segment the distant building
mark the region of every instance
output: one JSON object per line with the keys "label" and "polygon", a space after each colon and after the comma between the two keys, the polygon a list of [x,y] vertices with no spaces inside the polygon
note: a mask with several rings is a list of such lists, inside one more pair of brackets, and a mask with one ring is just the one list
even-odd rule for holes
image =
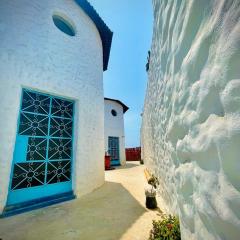
{"label": "distant building", "polygon": [[129,108],[124,104],[120,101],[115,99],[106,98],[104,99],[105,107],[105,120],[104,124],[105,128],[105,151],[112,156],[111,157],[111,164],[112,166],[119,165],[124,165],[126,161],[125,148],[125,143],[124,122],[124,114]]}
{"label": "distant building", "polygon": [[104,121],[103,85],[102,72],[107,69],[111,45],[112,33],[90,4],[85,0],[21,0],[2,0],[0,10],[0,79],[1,85],[0,92],[1,100],[0,117],[0,214],[12,214],[17,211],[23,211],[27,208],[34,207],[36,202],[42,202],[46,205],[58,201],[62,201],[83,195],[102,185],[104,181]]}

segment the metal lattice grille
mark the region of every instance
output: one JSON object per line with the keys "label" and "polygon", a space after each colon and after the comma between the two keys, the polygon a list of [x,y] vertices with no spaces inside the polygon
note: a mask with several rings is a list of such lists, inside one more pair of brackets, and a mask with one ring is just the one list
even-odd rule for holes
{"label": "metal lattice grille", "polygon": [[119,160],[119,138],[117,137],[109,137],[108,140],[108,151],[110,155],[112,160]]}
{"label": "metal lattice grille", "polygon": [[32,187],[42,185],[44,184],[45,174],[45,165],[47,165],[43,162],[32,162],[30,163],[18,163],[14,165],[14,172],[12,182],[12,189],[14,190],[24,188]]}
{"label": "metal lattice grille", "polygon": [[61,182],[69,181],[70,180],[71,172],[71,162],[69,161],[59,161],[55,162],[49,162],[48,164],[47,181],[48,184],[54,183]]}
{"label": "metal lattice grille", "polygon": [[72,146],[73,102],[61,98],[53,97],[44,94],[28,91],[30,90],[23,90],[18,131],[18,136],[24,136],[28,138],[24,162],[15,162],[13,170],[13,173],[11,189],[14,190],[56,183],[71,181],[71,166]]}
{"label": "metal lattice grille", "polygon": [[45,160],[46,159],[47,147],[47,139],[45,138],[41,138],[29,137],[28,140],[27,161]]}

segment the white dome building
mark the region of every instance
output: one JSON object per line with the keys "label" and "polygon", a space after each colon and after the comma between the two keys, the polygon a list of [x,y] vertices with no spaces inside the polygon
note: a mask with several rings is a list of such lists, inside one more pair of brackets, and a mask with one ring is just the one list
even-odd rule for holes
{"label": "white dome building", "polygon": [[104,180],[104,107],[103,84],[103,70],[107,69],[112,37],[112,33],[90,4],[85,0],[10,0],[2,0],[0,6],[0,80],[1,84],[0,93],[1,99],[0,118],[0,134],[1,138],[0,149],[0,215],[8,215],[34,208],[38,202],[46,205],[84,195],[103,184]]}
{"label": "white dome building", "polygon": [[105,152],[107,152],[111,157],[111,166],[124,165],[126,162],[125,147],[125,143],[124,120],[124,113],[129,109],[125,104],[118,100],[109,98],[105,98],[105,120],[104,124],[105,138]]}

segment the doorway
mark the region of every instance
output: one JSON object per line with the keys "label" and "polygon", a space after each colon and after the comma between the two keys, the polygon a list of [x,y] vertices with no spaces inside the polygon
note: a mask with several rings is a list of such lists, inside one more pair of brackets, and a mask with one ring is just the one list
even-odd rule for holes
{"label": "doorway", "polygon": [[25,89],[23,89],[22,93],[17,132],[13,160],[7,205],[8,206],[29,202],[35,200],[40,201],[49,197],[55,197],[72,192],[72,152],[73,130],[74,103],[73,101]]}
{"label": "doorway", "polygon": [[111,166],[121,165],[120,164],[119,143],[119,137],[108,137],[108,153],[110,154],[111,158]]}

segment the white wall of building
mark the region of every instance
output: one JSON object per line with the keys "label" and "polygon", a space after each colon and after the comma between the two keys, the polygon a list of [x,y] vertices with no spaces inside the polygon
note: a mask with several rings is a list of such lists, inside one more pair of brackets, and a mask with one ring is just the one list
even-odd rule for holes
{"label": "white wall of building", "polygon": [[154,14],[154,32],[151,50],[150,70],[144,109],[142,128],[142,148],[145,164],[159,177],[159,194],[160,198],[159,207],[171,213],[179,214],[181,223],[182,239],[188,240],[197,239],[207,240],[222,239],[234,240],[239,239],[240,233],[240,4],[239,0],[185,0],[181,1],[153,0]]}
{"label": "white wall of building", "polygon": [[[115,137],[119,137],[119,144],[120,160],[120,164],[123,165],[126,163],[125,147],[125,143],[124,122],[124,117],[123,108],[121,104],[120,104],[115,101],[108,100],[104,100],[105,104],[105,118],[104,123],[105,133],[105,152],[108,151],[108,137],[111,136]],[[112,108],[113,109],[117,112],[117,116],[113,116],[111,113]]]}
{"label": "white wall of building", "polygon": [[[17,121],[20,105],[20,96],[23,87],[45,93],[75,100],[74,147],[73,151],[74,155],[73,164],[74,164],[73,183],[74,192],[78,197],[100,186],[104,181],[104,112],[102,64],[102,43],[97,29],[91,20],[73,0],[20,0],[1,0],[0,7],[0,92],[1,99],[0,118],[0,214],[6,203],[17,128]],[[76,36],[72,37],[65,34],[55,27],[51,17],[55,12],[65,15],[75,24]]]}

